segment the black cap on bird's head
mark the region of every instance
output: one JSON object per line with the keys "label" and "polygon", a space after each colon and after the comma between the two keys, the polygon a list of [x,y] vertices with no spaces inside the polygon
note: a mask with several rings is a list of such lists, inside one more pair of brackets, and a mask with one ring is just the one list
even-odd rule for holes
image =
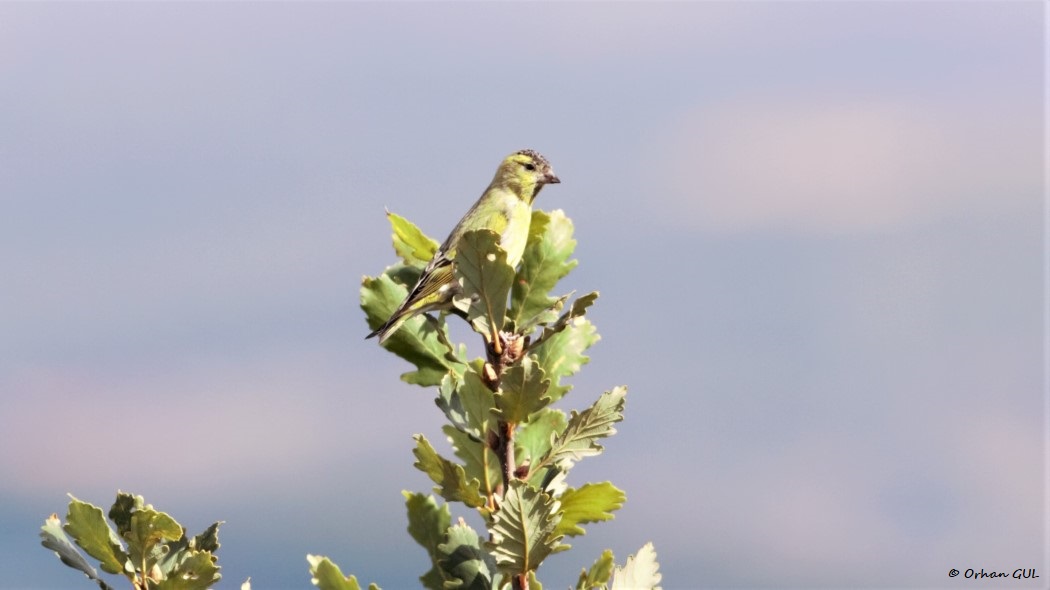
{"label": "black cap on bird's head", "polygon": [[543,155],[536,151],[531,149],[523,149],[514,153],[519,156],[525,156],[523,164],[527,169],[539,171],[541,175],[538,180],[540,184],[553,184],[560,183],[560,179],[554,174],[549,162]]}

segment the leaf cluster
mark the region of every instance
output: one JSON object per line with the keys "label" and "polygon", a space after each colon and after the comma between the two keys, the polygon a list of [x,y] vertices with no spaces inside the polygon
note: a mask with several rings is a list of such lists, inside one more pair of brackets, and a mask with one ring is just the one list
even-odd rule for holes
{"label": "leaf cluster", "polygon": [[47,518],[40,534],[43,546],[54,551],[63,563],[83,573],[104,590],[111,588],[80,550],[99,562],[99,568],[106,573],[126,576],[135,588],[165,590],[202,590],[210,587],[221,578],[215,553],[219,547],[217,535],[220,522],[216,522],[199,535],[187,537],[184,528],[170,516],[145,503],[143,497],[120,492],[108,513],[109,523],[101,508],[71,496],[64,525],[57,515]]}
{"label": "leaf cluster", "polygon": [[[552,406],[572,390],[568,380],[588,362],[587,350],[600,339],[586,313],[598,297],[597,291],[573,299],[573,293],[552,294],[558,284],[576,265],[572,221],[558,211],[534,211],[523,258],[517,270],[508,265],[497,234],[486,230],[468,231],[459,241],[453,267],[459,284],[453,312],[463,317],[486,344],[487,358],[466,359],[466,347],[449,342],[446,314],[409,320],[383,345],[415,367],[401,378],[408,382],[437,388],[436,403],[449,422],[442,428],[455,457],[443,457],[423,435],[415,435],[415,466],[432,479],[434,494],[447,502],[459,502],[478,511],[486,527],[487,540],[463,522],[452,523],[449,508],[432,496],[405,492],[410,534],[427,552],[432,566],[420,579],[426,588],[541,588],[534,574],[544,558],[570,548],[563,540],[586,533],[583,525],[610,520],[626,499],[624,493],[609,482],[588,483],[576,489],[567,485],[568,472],[579,460],[603,452],[599,441],[615,433],[614,425],[623,419],[626,388],[620,386],[604,393],[587,408],[568,414]],[[371,328],[381,324],[409,290],[437,244],[403,217],[388,213],[399,263],[362,282],[361,303]],[[620,587],[610,551],[581,576],[578,588]]]}
{"label": "leaf cluster", "polygon": [[[508,265],[495,233],[488,230],[469,231],[461,238],[455,258],[456,277],[461,287],[452,311],[465,316],[474,330],[490,340],[494,332],[512,333],[529,339],[528,351],[533,354],[550,382],[551,401],[556,401],[570,390],[563,380],[575,374],[590,359],[583,353],[600,339],[596,330],[584,314],[598,297],[597,291],[581,296],[565,308],[573,293],[552,296],[550,292],[578,263],[570,258],[575,247],[572,222],[559,210],[549,212],[533,211],[527,244],[518,270]],[[372,329],[381,325],[400,304],[437,248],[437,243],[403,217],[388,212],[393,232],[393,246],[400,260],[376,277],[363,277],[359,302]],[[426,387],[439,386],[448,373],[461,379],[468,365],[465,346],[454,346],[449,340],[445,314],[418,316],[410,319],[382,345],[415,368],[401,376],[404,381]]]}
{"label": "leaf cluster", "polygon": [[[423,435],[415,435],[415,465],[432,480],[437,497],[405,491],[409,535],[426,551],[432,567],[419,578],[425,588],[476,590],[542,590],[535,573],[546,557],[570,549],[564,539],[585,534],[583,525],[611,520],[627,496],[610,482],[587,483],[575,489],[566,483],[570,469],[580,460],[603,452],[600,440],[612,435],[623,416],[626,388],[616,387],[601,394],[588,408],[568,413],[552,406],[572,390],[567,380],[589,361],[586,351],[600,339],[586,314],[599,293],[551,295],[556,286],[576,265],[572,222],[560,211],[534,211],[521,265],[512,269],[494,231],[470,230],[459,239],[453,272],[458,283],[451,312],[463,317],[484,340],[487,358],[468,360],[465,346],[451,344],[445,313],[410,318],[382,345],[414,366],[400,377],[406,382],[438,389],[435,402],[449,422],[442,428],[456,459],[445,458]],[[42,544],[104,590],[111,588],[83,553],[95,559],[103,572],[126,576],[136,590],[196,590],[209,588],[221,578],[216,560],[218,521],[191,539],[175,519],[145,503],[142,497],[120,492],[109,512],[71,496],[65,524],[55,514],[46,520],[41,532]],[[361,283],[361,306],[372,329],[383,323],[398,306],[438,248],[437,243],[404,218],[388,212],[399,262]],[[661,578],[652,544],[647,544],[619,568],[608,550],[578,576],[577,590],[657,589]],[[325,556],[307,555],[312,583],[324,590],[360,590],[360,584]],[[459,502],[478,511],[486,529],[484,538],[461,519],[453,523],[447,502]],[[240,589],[251,590],[247,580]]]}

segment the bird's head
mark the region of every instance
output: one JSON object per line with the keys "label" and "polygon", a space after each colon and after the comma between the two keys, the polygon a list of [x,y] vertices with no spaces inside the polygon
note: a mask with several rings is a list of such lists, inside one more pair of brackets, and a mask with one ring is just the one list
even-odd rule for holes
{"label": "bird's head", "polygon": [[546,158],[534,150],[524,149],[507,156],[501,164],[494,179],[493,184],[503,186],[513,191],[531,204],[544,185],[549,184],[560,183],[560,179],[555,174]]}

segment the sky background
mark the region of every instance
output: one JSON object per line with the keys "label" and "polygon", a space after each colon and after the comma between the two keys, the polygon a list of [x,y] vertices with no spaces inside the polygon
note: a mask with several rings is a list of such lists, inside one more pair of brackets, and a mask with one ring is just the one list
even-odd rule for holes
{"label": "sky background", "polygon": [[656,3],[0,3],[0,587],[89,588],[88,582],[39,546],[38,529],[50,512],[65,513],[68,493],[108,508],[118,488],[140,494],[196,533],[220,519],[222,588],[309,588],[305,553],[330,555],[346,572],[389,588],[414,587],[428,560],[407,534],[401,490],[430,491],[430,480],[412,467],[412,433],[443,441],[432,393],[397,380],[408,365],[376,346],[357,304],[360,280],[394,261],[384,206],[404,215],[441,240],[481,192],[504,155],[527,146],[546,154],[563,182],[542,192],[538,207],[564,209],[577,226],[579,265],[560,290],[602,291],[591,317],[603,336],[561,407],[582,409],[613,385],[628,384],[626,419],[602,456],[581,462],[569,484],[611,480],[629,495],[623,509],[546,562],[538,573],[547,587],[564,588],[608,546],[622,559],[653,540],[667,588],[951,588],[990,583],[947,577],[948,570],[1040,568],[1041,581],[1009,581],[1009,588],[1041,587],[1048,582],[1044,298],[1044,3],[1034,2]]}

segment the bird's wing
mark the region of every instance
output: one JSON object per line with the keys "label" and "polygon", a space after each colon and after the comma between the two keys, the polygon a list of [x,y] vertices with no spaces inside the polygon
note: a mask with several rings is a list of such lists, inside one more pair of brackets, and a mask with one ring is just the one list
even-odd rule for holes
{"label": "bird's wing", "polygon": [[452,265],[452,261],[445,252],[439,251],[424,270],[412,291],[405,300],[407,308],[412,309],[417,303],[423,303],[418,307],[423,308],[443,300],[444,298],[440,292],[443,286],[451,286],[454,281]]}

